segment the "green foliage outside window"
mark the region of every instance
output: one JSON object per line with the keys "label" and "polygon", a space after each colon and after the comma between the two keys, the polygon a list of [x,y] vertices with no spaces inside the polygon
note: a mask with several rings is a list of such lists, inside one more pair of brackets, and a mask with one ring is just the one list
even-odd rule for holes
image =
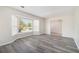
{"label": "green foliage outside window", "polygon": [[26,31],[28,28],[28,30],[32,30],[32,23],[31,22],[27,23],[26,23],[21,20],[20,19],[19,26],[19,32]]}

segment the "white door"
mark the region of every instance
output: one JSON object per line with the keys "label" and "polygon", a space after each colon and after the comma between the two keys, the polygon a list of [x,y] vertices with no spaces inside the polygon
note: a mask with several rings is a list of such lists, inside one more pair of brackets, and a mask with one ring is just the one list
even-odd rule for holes
{"label": "white door", "polygon": [[53,20],[51,23],[51,34],[55,36],[61,36],[62,34],[62,20]]}

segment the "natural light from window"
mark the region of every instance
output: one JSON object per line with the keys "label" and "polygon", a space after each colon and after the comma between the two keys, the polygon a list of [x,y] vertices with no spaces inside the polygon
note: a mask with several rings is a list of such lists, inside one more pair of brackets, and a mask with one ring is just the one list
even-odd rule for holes
{"label": "natural light from window", "polygon": [[17,18],[19,17],[13,16],[12,17],[12,35],[17,35],[15,34],[22,33],[33,32],[33,34],[35,34],[39,33],[39,20],[32,20],[25,17]]}

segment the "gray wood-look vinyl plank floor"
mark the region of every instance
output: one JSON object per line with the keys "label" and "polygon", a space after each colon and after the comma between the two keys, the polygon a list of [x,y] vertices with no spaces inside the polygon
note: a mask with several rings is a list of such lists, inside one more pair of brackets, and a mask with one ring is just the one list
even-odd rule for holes
{"label": "gray wood-look vinyl plank floor", "polygon": [[49,35],[32,35],[34,36],[30,36],[18,39],[14,42],[10,44],[6,45],[0,47],[0,53],[78,53],[79,51],[73,39],[72,38],[60,37]]}

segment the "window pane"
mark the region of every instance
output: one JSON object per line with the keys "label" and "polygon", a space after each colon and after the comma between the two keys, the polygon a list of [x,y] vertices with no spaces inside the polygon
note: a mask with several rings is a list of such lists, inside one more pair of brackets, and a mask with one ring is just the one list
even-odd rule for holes
{"label": "window pane", "polygon": [[26,19],[28,18],[24,18],[20,20],[19,23],[19,32],[32,32],[32,20]]}

